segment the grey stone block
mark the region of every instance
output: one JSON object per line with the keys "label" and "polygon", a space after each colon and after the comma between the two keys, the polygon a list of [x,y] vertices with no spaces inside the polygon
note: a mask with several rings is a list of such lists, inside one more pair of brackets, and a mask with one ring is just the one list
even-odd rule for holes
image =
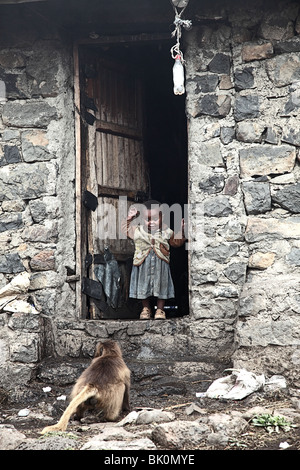
{"label": "grey stone block", "polygon": [[222,243],[215,246],[208,246],[204,256],[220,263],[224,263],[228,262],[231,258],[237,254],[239,250],[239,244],[237,243]]}
{"label": "grey stone block", "polygon": [[251,67],[246,67],[242,70],[239,70],[235,72],[234,77],[234,81],[236,90],[240,91],[246,89],[252,88],[254,84],[253,68]]}
{"label": "grey stone block", "polygon": [[21,161],[21,156],[19,150],[17,146],[13,146],[5,145],[4,148],[4,154],[6,161],[8,164],[17,163]]}
{"label": "grey stone block", "polygon": [[295,166],[296,153],[294,148],[288,145],[272,146],[257,145],[250,148],[244,148],[239,151],[241,175],[242,177],[259,175],[280,174],[291,172]]}
{"label": "grey stone block", "polygon": [[24,161],[27,162],[44,161],[48,161],[52,159],[53,157],[45,148],[41,146],[37,146],[33,145],[29,142],[24,141],[22,145],[22,149]]}
{"label": "grey stone block", "polygon": [[25,271],[25,268],[18,253],[7,253],[9,254],[1,255],[0,258],[0,273],[12,274],[19,273]]}
{"label": "grey stone block", "polygon": [[232,207],[228,198],[229,197],[223,196],[218,196],[213,199],[208,201],[205,201],[204,206],[204,215],[211,217],[225,217],[233,213]]}
{"label": "grey stone block", "polygon": [[12,101],[10,101],[4,104],[3,111],[3,115],[2,115],[4,124],[8,126],[21,127],[33,127],[42,128],[47,127],[49,123],[53,120],[58,118],[57,111],[55,107],[51,106],[45,101],[28,101],[24,103],[20,103]]}
{"label": "grey stone block", "polygon": [[300,266],[300,249],[298,248],[293,247],[290,252],[286,257],[287,262],[292,265],[296,266]]}
{"label": "grey stone block", "polygon": [[238,96],[236,99],[234,109],[234,116],[237,121],[241,121],[245,119],[249,119],[258,117],[260,112],[260,108],[259,97],[258,95],[249,95],[245,96]]}
{"label": "grey stone block", "polygon": [[239,185],[239,179],[238,175],[232,175],[234,176],[230,176],[227,180],[224,189],[224,194],[227,195],[233,196],[237,193]]}
{"label": "grey stone block", "polygon": [[289,40],[285,40],[276,42],[274,45],[274,50],[275,54],[279,54],[296,52],[300,52],[300,43],[298,37],[296,37]]}
{"label": "grey stone block", "polygon": [[279,140],[278,134],[276,130],[275,129],[271,127],[267,127],[265,138],[265,142],[272,144],[278,144]]}
{"label": "grey stone block", "polygon": [[219,173],[220,174],[215,174],[211,175],[206,179],[202,180],[199,184],[199,188],[206,193],[210,194],[217,193],[222,191],[224,187],[225,181],[224,175]]}
{"label": "grey stone block", "polygon": [[20,214],[13,214],[11,215],[1,215],[0,218],[0,233],[9,230],[16,230],[23,226],[22,215]]}
{"label": "grey stone block", "polygon": [[41,162],[32,164],[20,163],[14,167],[10,167],[8,171],[5,169],[8,167],[0,168],[0,201],[8,200],[27,199],[33,199],[45,195],[54,195],[56,188],[56,167],[50,163]]}
{"label": "grey stone block", "polygon": [[212,167],[224,167],[224,161],[221,152],[220,148],[220,144],[218,142],[216,143],[203,143],[199,145],[199,153],[198,160],[200,164],[203,164]]}
{"label": "grey stone block", "polygon": [[32,79],[32,96],[39,96],[48,97],[57,96],[59,92],[58,78],[59,76],[59,69],[61,57],[58,51],[53,50],[53,48],[37,50],[30,58],[26,68],[26,72]]}
{"label": "grey stone block", "polygon": [[300,131],[295,129],[290,129],[285,133],[284,133],[282,137],[282,141],[296,146],[299,147],[300,145]]}
{"label": "grey stone block", "polygon": [[300,183],[289,185],[279,190],[272,196],[272,200],[277,203],[283,208],[288,210],[293,213],[300,213]]}
{"label": "grey stone block", "polygon": [[242,262],[235,262],[230,264],[225,268],[224,273],[227,278],[234,283],[241,284],[243,284],[245,280],[247,267],[247,264]]}
{"label": "grey stone block", "polygon": [[248,143],[257,142],[261,142],[264,128],[255,122],[243,121],[242,121],[237,124],[236,135],[237,140],[244,142],[250,142]]}
{"label": "grey stone block", "polygon": [[285,54],[277,56],[267,62],[267,72],[271,81],[278,87],[282,87],[293,83],[300,80],[300,59],[297,53],[293,54]]}
{"label": "grey stone block", "polygon": [[212,72],[221,74],[225,74],[229,75],[230,72],[231,60],[229,56],[225,54],[219,53],[217,53],[211,61],[208,66],[208,69]]}
{"label": "grey stone block", "polygon": [[198,76],[194,79],[197,84],[197,87],[196,92],[207,93],[213,92],[215,91],[219,81],[219,79],[218,75],[214,74],[207,74],[203,76]]}
{"label": "grey stone block", "polygon": [[215,117],[224,117],[228,115],[230,111],[231,107],[231,100],[230,96],[222,95],[207,94],[200,98],[198,104],[196,111],[196,117],[200,115],[207,115]]}
{"label": "grey stone block", "polygon": [[230,143],[234,140],[235,134],[235,128],[233,127],[222,127],[221,129],[220,136],[221,140],[224,145],[226,145]]}
{"label": "grey stone block", "polygon": [[247,214],[257,214],[264,213],[271,210],[271,201],[270,188],[269,183],[259,182],[243,182],[242,186]]}

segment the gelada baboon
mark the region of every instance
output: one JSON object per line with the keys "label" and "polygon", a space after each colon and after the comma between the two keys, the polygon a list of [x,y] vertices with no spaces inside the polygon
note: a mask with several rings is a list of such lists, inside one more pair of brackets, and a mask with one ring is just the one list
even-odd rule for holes
{"label": "gelada baboon", "polygon": [[73,388],[70,397],[70,403],[57,424],[43,428],[42,434],[53,431],[65,431],[67,427],[70,417],[75,413],[79,419],[83,417],[85,410],[90,409],[102,410],[107,421],[115,421],[118,417],[122,409],[128,411],[130,408],[129,403],[130,381],[130,372],[123,359],[120,347],[116,341],[108,340],[97,345],[94,358],[88,368],[81,374]]}

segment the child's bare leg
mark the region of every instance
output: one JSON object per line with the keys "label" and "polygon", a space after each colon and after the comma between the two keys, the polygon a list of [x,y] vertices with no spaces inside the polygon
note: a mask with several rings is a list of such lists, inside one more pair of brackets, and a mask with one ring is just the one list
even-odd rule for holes
{"label": "child's bare leg", "polygon": [[157,302],[157,308],[163,310],[165,305],[165,299],[158,299]]}
{"label": "child's bare leg", "polygon": [[142,301],[143,308],[149,308],[150,310],[150,299],[148,298],[144,299]]}

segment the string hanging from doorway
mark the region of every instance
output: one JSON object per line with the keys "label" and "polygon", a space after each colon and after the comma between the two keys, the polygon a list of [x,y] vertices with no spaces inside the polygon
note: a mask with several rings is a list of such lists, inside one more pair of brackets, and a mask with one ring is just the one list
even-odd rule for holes
{"label": "string hanging from doorway", "polygon": [[[170,50],[172,58],[174,59],[173,72],[173,90],[175,95],[181,95],[185,93],[184,60],[183,53],[180,48],[180,41],[182,34],[182,27],[187,30],[191,29],[192,25],[191,20],[186,20],[182,18],[183,13],[188,5],[189,0],[171,0],[175,14],[175,19],[173,23],[175,27],[174,31],[172,33],[172,37],[176,37],[176,43]],[[178,8],[181,8],[181,11],[179,12]]]}

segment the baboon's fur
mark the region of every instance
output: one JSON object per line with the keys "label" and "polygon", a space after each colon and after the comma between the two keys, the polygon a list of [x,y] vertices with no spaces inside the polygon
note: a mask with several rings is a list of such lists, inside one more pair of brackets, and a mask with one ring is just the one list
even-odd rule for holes
{"label": "baboon's fur", "polygon": [[121,350],[117,342],[111,340],[97,344],[94,358],[89,366],[79,377],[72,390],[70,397],[70,403],[57,424],[43,428],[42,434],[53,431],[65,431],[67,427],[70,417],[75,413],[79,419],[83,417],[84,410],[94,408],[98,411],[102,410],[106,420],[111,421],[115,421],[118,417],[122,409],[129,410],[130,376],[130,372],[123,359]]}

